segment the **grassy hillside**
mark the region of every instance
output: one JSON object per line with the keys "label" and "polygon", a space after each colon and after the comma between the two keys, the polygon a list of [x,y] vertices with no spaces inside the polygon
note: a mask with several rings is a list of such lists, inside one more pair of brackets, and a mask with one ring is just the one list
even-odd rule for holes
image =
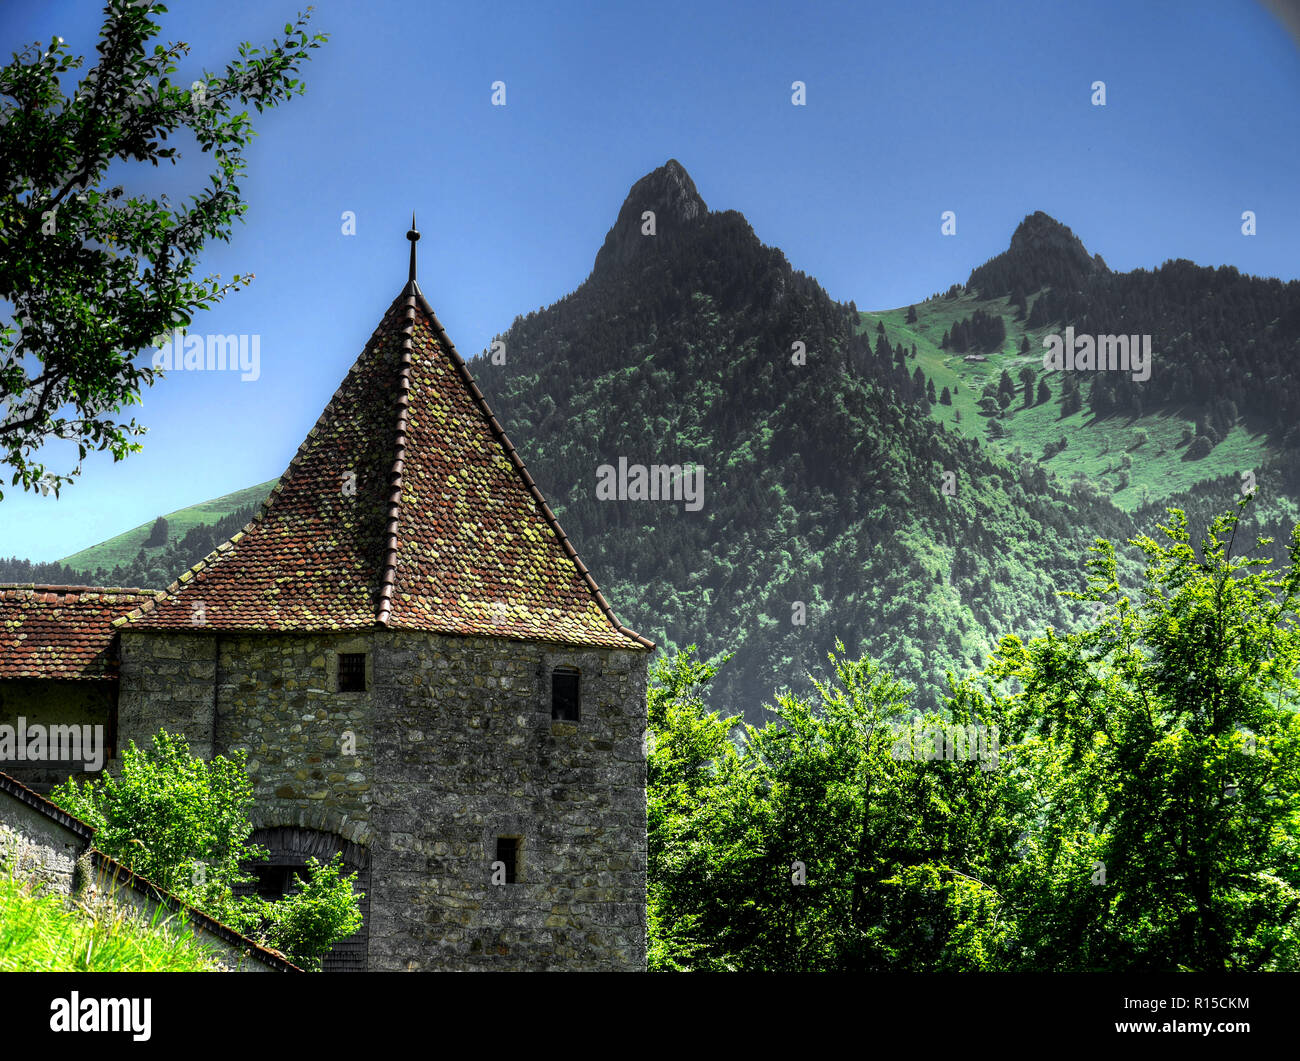
{"label": "grassy hillside", "polygon": [[151,925],[108,901],[75,904],[56,894],[35,895],[8,870],[0,866],[0,972],[55,972],[208,971],[215,968],[209,950],[176,920],[157,920]]}
{"label": "grassy hillside", "polygon": [[[279,480],[273,480],[165,514],[169,526],[168,543],[179,541],[194,527],[212,525],[239,508],[261,503]],[[144,546],[155,523],[151,520],[103,542],[63,558],[60,563],[72,568],[89,572],[102,568],[109,570],[118,565],[127,565],[134,561],[142,548],[148,556],[163,553],[167,543],[150,547]]]}
{"label": "grassy hillside", "polygon": [[[1037,462],[1067,490],[1082,476],[1125,512],[1187,491],[1199,483],[1262,468],[1272,453],[1265,437],[1239,422],[1203,460],[1188,460],[1183,434],[1192,417],[1163,409],[1140,416],[1116,415],[1098,419],[1087,407],[1062,418],[1059,402],[1062,373],[1042,369],[1042,337],[1057,330],[1055,326],[1027,329],[1006,298],[982,300],[969,292],[955,298],[939,298],[916,304],[917,322],[906,324],[908,307],[861,314],[861,331],[874,337],[877,324],[882,321],[891,342],[917,348],[916,360],[909,359],[909,370],[919,366],[939,394],[948,386],[953,405],[934,404],[930,414],[948,428],[1012,456],[1017,451]],[[940,347],[943,336],[957,320],[971,317],[976,310],[1003,317],[1007,334],[1005,345],[979,362]],[[978,406],[986,385],[997,383],[1004,368],[1018,387],[1015,399],[1002,414],[991,418]],[[1024,408],[1019,373],[1025,365],[1035,370],[1035,399],[1039,380],[1045,380],[1052,393],[1049,401]],[[1066,449],[1043,461],[1046,446],[1066,438]],[[1077,373],[1086,398],[1089,373]],[[1029,354],[1019,354],[1022,336],[1028,336]],[[1006,437],[996,439],[995,419]]]}

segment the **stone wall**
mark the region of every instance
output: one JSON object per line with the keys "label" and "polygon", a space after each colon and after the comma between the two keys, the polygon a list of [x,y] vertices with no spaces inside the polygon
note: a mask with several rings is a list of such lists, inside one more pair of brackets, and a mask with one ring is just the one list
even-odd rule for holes
{"label": "stone wall", "polygon": [[0,872],[14,872],[28,882],[36,893],[56,892],[67,895],[74,890],[77,860],[89,847],[88,830],[77,830],[55,820],[0,788]]}
{"label": "stone wall", "polygon": [[213,757],[216,663],[220,637],[211,633],[148,633],[127,629],[120,636],[121,672],[118,712],[118,754],[133,738],[139,746],[146,744],[159,729],[186,735],[194,754],[204,758]]}
{"label": "stone wall", "polygon": [[[380,969],[549,969],[634,970],[645,969],[646,827],[644,734],[647,654],[626,650],[580,649],[499,639],[450,637],[397,632],[380,637],[375,672],[376,799],[370,967]],[[581,717],[577,723],[551,722],[550,674],[557,665],[581,670]],[[521,869],[516,884],[491,884],[496,838],[521,837]]]}
{"label": "stone wall", "polygon": [[370,692],[335,692],[339,652],[364,652],[372,656],[370,638],[345,635],[256,635],[221,638],[215,745],[219,753],[241,748],[249,751],[248,768],[258,801],[254,821],[258,827],[297,826],[335,833],[354,843],[368,845],[373,779]]}
{"label": "stone wall", "polygon": [[130,738],[143,745],[160,728],[185,734],[195,754],[206,758],[240,749],[248,752],[247,768],[258,800],[253,817],[255,827],[298,826],[336,833],[353,843],[367,843],[371,781],[370,694],[332,692],[338,651],[369,651],[370,640],[343,635],[272,635],[164,634],[134,630],[123,632],[119,730],[122,745]]}
{"label": "stone wall", "polygon": [[[119,732],[142,742],[161,726],[185,733],[199,755],[247,749],[257,797],[256,826],[299,826],[334,833],[371,850],[369,969],[644,969],[646,864],[645,769],[647,653],[388,630],[355,634],[158,635],[145,631],[124,631]],[[550,674],[557,665],[580,669],[581,717],[577,723],[551,721]],[[498,836],[521,837],[521,872],[516,884],[490,883]],[[367,686],[365,692],[336,692],[339,652],[366,652]]]}

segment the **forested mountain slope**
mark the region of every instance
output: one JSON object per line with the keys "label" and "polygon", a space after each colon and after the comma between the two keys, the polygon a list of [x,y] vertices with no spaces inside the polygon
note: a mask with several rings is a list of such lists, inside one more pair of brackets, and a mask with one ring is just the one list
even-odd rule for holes
{"label": "forested mountain slope", "polygon": [[[584,284],[550,307],[518,319],[503,336],[505,362],[485,352],[470,366],[579,550],[628,624],[666,646],[698,642],[703,652],[735,651],[714,692],[730,709],[750,711],[822,660],[836,639],[871,652],[920,687],[925,701],[943,688],[943,672],[977,665],[1000,633],[1074,621],[1055,589],[1080,584],[1085,545],[1094,535],[1126,536],[1128,518],[1100,497],[1069,499],[1040,476],[932,420],[924,381],[891,337],[863,331],[856,309],[833,302],[815,281],[792,268],[779,250],[762,245],[740,213],[709,211],[683,168],[673,160],[634,185]],[[705,497],[698,512],[679,502],[597,499],[598,468],[627,464],[704,466]],[[654,235],[646,234],[646,213],[654,213]]]}

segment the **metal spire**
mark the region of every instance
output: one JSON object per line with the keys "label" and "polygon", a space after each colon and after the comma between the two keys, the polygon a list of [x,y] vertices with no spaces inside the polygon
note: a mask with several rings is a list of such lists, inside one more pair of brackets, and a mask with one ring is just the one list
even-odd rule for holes
{"label": "metal spire", "polygon": [[409,276],[407,281],[415,283],[416,277],[416,243],[420,238],[420,234],[416,228],[415,212],[412,213],[411,229],[407,232],[406,237],[410,242]]}

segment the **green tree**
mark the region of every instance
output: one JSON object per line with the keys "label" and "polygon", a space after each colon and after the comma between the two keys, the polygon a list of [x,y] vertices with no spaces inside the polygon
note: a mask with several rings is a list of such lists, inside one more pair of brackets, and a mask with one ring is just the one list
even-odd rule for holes
{"label": "green tree", "polygon": [[951,394],[948,387],[944,386],[940,394],[939,401],[941,404],[950,405],[952,404]]}
{"label": "green tree", "polygon": [[296,963],[308,970],[317,971],[321,968],[324,955],[338,941],[360,929],[363,919],[352,886],[355,874],[345,877],[341,854],[336,853],[327,864],[309,856],[307,860],[307,878],[299,880],[294,890],[278,901],[252,904],[262,921],[258,934],[273,946],[287,954]]}
{"label": "green tree", "polygon": [[994,684],[1016,683],[1021,691],[995,701],[1005,717],[1016,764],[1036,797],[1022,809],[1023,852],[1007,886],[1016,907],[1025,965],[1038,969],[1243,970],[1295,969],[1300,962],[1300,719],[1296,711],[1300,642],[1295,610],[1300,586],[1300,525],[1290,537],[1288,570],[1271,575],[1267,558],[1238,556],[1239,513],[1216,517],[1196,549],[1181,511],[1171,509],[1161,543],[1145,535],[1133,540],[1147,560],[1138,603],[1122,593],[1114,547],[1101,538],[1093,549],[1087,592],[1063,594],[1095,608],[1094,620],[1076,634],[1049,633],[1024,645],[1015,637],[1004,638],[986,673]]}
{"label": "green tree", "polygon": [[691,645],[671,657],[661,657],[652,669],[647,698],[649,741],[647,764],[648,935],[649,939],[648,968],[655,970],[721,969],[729,967],[703,933],[704,911],[711,901],[708,871],[717,855],[713,840],[723,802],[721,786],[733,771],[737,754],[728,737],[739,720],[704,711],[702,693],[729,657],[703,662],[693,659],[697,646]]}
{"label": "green tree", "polygon": [[1004,395],[1013,396],[1015,392],[1015,386],[1011,376],[1007,370],[1003,369],[1000,374],[997,389],[998,395]]}
{"label": "green tree", "polygon": [[340,858],[327,865],[309,862],[307,881],[300,891],[276,902],[233,894],[236,885],[254,880],[242,871],[241,862],[267,858],[267,851],[249,843],[253,829],[248,813],[254,801],[252,785],[244,769],[246,753],[238,750],[231,759],[219,755],[209,762],[193,756],[184,738],[159,731],[148,748],[140,751],[132,741],[123,752],[119,776],[104,773],[80,784],[72,778],[51,792],[51,800],[94,827],[96,848],[213,917],[287,954],[292,961],[316,969],[325,950],[360,927],[361,913],[351,886],[356,874],[343,878]]}
{"label": "green tree", "polygon": [[150,533],[145,542],[145,546],[152,547],[166,545],[168,541],[169,527],[167,520],[163,517],[159,516],[151,528]]}
{"label": "green tree", "polygon": [[1034,390],[1037,374],[1032,367],[1026,366],[1019,371],[1018,376],[1022,384],[1023,390],[1023,401],[1024,407],[1028,408],[1033,404]]}
{"label": "green tree", "polygon": [[[917,716],[910,688],[868,660],[848,660],[837,642],[829,681],[814,681],[817,697],[777,696],[772,720],[761,728],[746,726],[738,744],[727,736],[733,721],[705,715],[694,692],[713,673],[683,656],[659,666],[650,698],[656,741],[651,760],[651,950],[653,967],[758,970],[901,970],[998,967],[1006,961],[1000,898],[984,882],[999,859],[1009,858],[1010,821],[999,817],[1005,780],[971,762],[927,761],[918,746],[899,755],[900,732]],[[957,703],[951,721],[975,722]]]}
{"label": "green tree", "polygon": [[[148,46],[161,27],[152,18],[167,9],[160,3],[108,0],[98,49],[101,59],[67,96],[63,76],[83,65],[57,37],[45,48],[33,43],[0,70],[0,297],[12,305],[14,325],[0,327],[0,460],[12,467],[14,485],[57,491],[81,471],[55,475],[30,455],[50,439],[72,440],[83,460],[90,448],[110,451],[117,460],[141,449],[142,426],[116,418],[156,377],[157,369],[133,363],[138,352],[252,279],[191,278],[206,241],[230,239],[232,221],[244,213],[237,182],[245,169],[244,150],[254,136],[245,107],[272,108],[304,88],[292,75],[326,37],[305,34],[308,14],[285,26],[285,40],[262,50],[240,45],[240,58],[187,88],[169,80],[189,45]],[[162,143],[185,130],[216,165],[209,182],[184,208],[173,207],[166,197],[128,196],[121,184],[109,186],[108,173],[127,175],[121,163],[177,163],[179,151]]]}

